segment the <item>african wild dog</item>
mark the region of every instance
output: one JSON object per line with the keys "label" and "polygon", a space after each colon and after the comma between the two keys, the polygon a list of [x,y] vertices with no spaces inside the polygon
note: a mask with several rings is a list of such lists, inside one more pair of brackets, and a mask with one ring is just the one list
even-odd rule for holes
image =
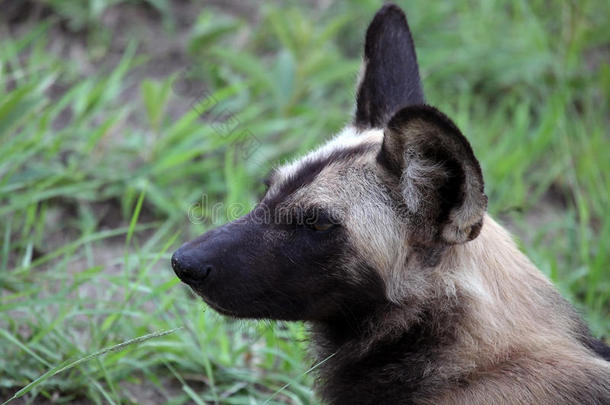
{"label": "african wild dog", "polygon": [[270,173],[267,192],[253,212],[185,244],[171,257],[175,273],[218,312],[234,317],[309,321],[314,353],[318,360],[328,359],[319,370],[318,393],[328,404],[610,404],[610,349],[592,336],[573,308],[517,248],[506,231],[486,214],[487,198],[484,194],[482,172],[468,142],[451,120],[436,109],[425,104],[411,35],[403,12],[396,5],[385,5],[376,15],[366,33],[364,59],[353,122],[323,147]]}

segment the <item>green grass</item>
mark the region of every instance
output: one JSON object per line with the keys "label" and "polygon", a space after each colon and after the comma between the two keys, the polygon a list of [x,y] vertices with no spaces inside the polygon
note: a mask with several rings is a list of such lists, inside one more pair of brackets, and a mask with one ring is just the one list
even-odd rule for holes
{"label": "green grass", "polygon": [[[314,403],[303,324],[235,322],[216,315],[179,283],[169,268],[169,253],[182,242],[243,212],[197,210],[199,221],[190,222],[186,213],[206,195],[206,207],[222,202],[230,206],[252,207],[261,191],[261,180],[271,166],[313,147],[342,127],[350,115],[364,29],[380,2],[339,3],[322,10],[293,1],[262,6],[257,23],[213,8],[203,8],[179,48],[186,61],[170,74],[148,74],[156,59],[146,51],[154,39],[137,33],[119,49],[99,17],[117,3],[155,13],[161,34],[174,39],[181,30],[168,1],[85,1],[76,9],[66,0],[45,1],[51,16],[45,22],[29,19],[30,28],[0,38],[0,399],[7,400],[21,389],[21,402],[82,400],[95,403],[138,403],[147,394],[160,403],[261,404],[287,384],[269,403]],[[515,231],[525,252],[581,311],[597,336],[610,336],[610,138],[608,134],[610,89],[608,2],[482,1],[431,2],[417,0],[404,2],[415,38],[428,101],[453,117],[471,141],[483,167],[491,211]],[[88,43],[76,59],[61,53],[51,44],[61,26],[69,43],[77,35]],[[147,336],[176,328],[170,335]]]}

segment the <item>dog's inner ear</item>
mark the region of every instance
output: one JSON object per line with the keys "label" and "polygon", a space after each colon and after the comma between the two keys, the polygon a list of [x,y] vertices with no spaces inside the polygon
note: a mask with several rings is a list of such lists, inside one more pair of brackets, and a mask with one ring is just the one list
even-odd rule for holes
{"label": "dog's inner ear", "polygon": [[413,41],[405,15],[400,8],[392,4],[388,4],[380,9],[367,29],[365,44],[362,77],[357,91],[356,110],[354,124],[359,128],[383,128],[389,120],[400,108],[412,105],[424,104],[424,98]]}
{"label": "dog's inner ear", "polygon": [[479,234],[487,205],[481,168],[467,140],[453,123],[443,114],[430,106],[413,106],[402,109],[392,117],[384,131],[384,139],[377,161],[398,179],[399,198],[404,205],[402,210],[410,225],[412,242],[421,246],[432,246],[438,244],[452,244],[463,243],[473,239]]}

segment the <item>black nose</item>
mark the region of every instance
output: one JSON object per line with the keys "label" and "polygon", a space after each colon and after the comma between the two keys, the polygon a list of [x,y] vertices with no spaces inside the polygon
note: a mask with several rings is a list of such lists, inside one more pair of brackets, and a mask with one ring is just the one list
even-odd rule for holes
{"label": "black nose", "polygon": [[172,267],[175,273],[180,279],[182,281],[190,285],[201,283],[212,272],[213,267],[210,263],[202,262],[196,253],[191,249],[183,247],[179,249],[172,255],[171,262]]}

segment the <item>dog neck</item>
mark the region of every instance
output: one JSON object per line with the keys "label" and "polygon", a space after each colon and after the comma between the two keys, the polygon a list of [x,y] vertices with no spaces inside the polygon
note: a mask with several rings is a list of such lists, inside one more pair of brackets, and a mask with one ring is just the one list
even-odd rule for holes
{"label": "dog neck", "polygon": [[429,278],[428,290],[418,292],[417,297],[405,297],[401,305],[388,302],[375,304],[343,318],[314,323],[312,327],[312,339],[315,358],[320,362],[318,384],[321,395],[329,404],[358,403],[384,403],[383,396],[409,404],[417,394],[421,398],[422,393],[432,396],[446,388],[465,380],[478,370],[490,370],[500,364],[530,351],[547,350],[548,342],[554,341],[563,346],[577,343],[566,340],[572,330],[577,330],[580,322],[569,305],[554,289],[548,281],[515,246],[506,231],[487,216],[480,237],[469,243],[455,246],[447,250],[442,261],[435,268],[404,271],[426,271]]}
{"label": "dog neck", "polygon": [[436,365],[444,367],[445,352],[456,345],[458,338],[455,330],[449,325],[457,325],[462,315],[457,307],[445,307],[441,314],[431,305],[428,309],[421,311],[408,328],[404,328],[404,319],[398,320],[400,309],[394,305],[377,308],[357,325],[347,322],[317,323],[312,326],[312,338],[316,357],[319,363],[318,384],[321,395],[329,404],[360,403],[385,403],[383,397],[394,400],[400,397],[402,403],[409,403],[412,396],[428,387],[437,386],[451,377],[446,370],[435,370]]}

